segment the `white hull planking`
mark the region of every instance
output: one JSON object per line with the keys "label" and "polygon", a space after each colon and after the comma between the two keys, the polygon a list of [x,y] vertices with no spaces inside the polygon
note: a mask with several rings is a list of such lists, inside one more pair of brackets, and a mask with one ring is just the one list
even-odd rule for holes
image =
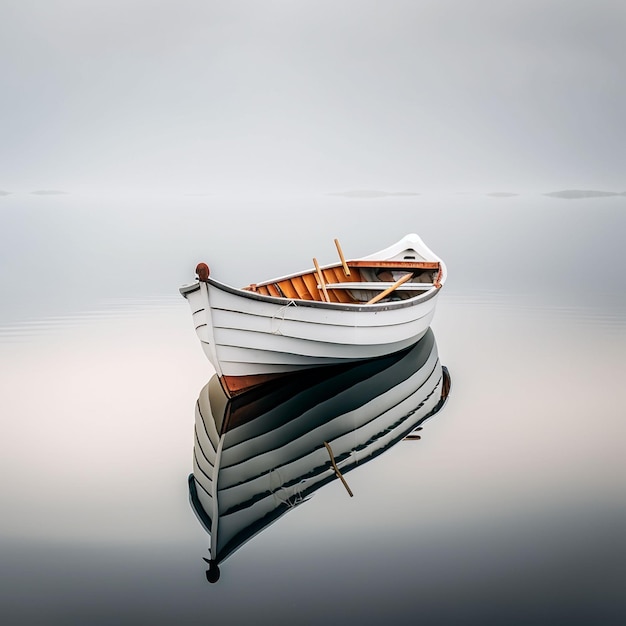
{"label": "white hull planking", "polygon": [[436,296],[409,306],[390,307],[389,305],[350,308],[342,305],[308,306],[301,302],[250,298],[249,292],[224,288],[216,281],[199,283],[199,289],[186,294],[193,316],[194,325],[204,351],[219,376],[239,376],[286,373],[312,367],[370,358],[396,352],[417,342],[428,330],[435,312]]}

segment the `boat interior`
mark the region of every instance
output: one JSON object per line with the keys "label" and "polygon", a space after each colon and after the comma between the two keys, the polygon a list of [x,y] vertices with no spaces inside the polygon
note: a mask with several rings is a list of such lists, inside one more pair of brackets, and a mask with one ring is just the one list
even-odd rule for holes
{"label": "boat interior", "polygon": [[372,260],[344,261],[321,269],[314,258],[315,269],[307,272],[257,284],[251,284],[243,289],[264,295],[295,300],[302,300],[337,303],[356,304],[373,304],[382,300],[396,300],[412,298],[434,288],[439,288],[442,270],[439,262],[433,261],[401,260],[376,261]]}

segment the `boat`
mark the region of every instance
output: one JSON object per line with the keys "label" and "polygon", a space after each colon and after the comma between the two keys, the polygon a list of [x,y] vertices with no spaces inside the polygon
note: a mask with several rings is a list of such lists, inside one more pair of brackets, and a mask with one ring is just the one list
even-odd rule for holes
{"label": "boat", "polygon": [[293,374],[286,385],[283,380],[275,380],[234,398],[228,398],[215,374],[202,389],[195,407],[193,471],[188,480],[190,502],[197,519],[210,536],[207,578],[214,583],[219,576],[219,565],[251,539],[289,511],[306,501],[322,486],[341,480],[349,494],[353,495],[344,474],[376,458],[404,439],[417,439],[421,424],[441,410],[450,394],[450,375],[440,361],[433,331],[429,329],[423,338],[411,348],[384,357]]}
{"label": "boat", "polygon": [[237,289],[211,277],[208,265],[201,263],[196,267],[197,281],[179,288],[191,308],[194,327],[203,349],[227,394],[232,397],[284,374],[312,368],[373,358],[397,352],[414,344],[427,332],[434,314],[437,297],[447,277],[447,270],[442,260],[432,252],[416,234],[409,234],[394,244],[378,252],[353,260],[346,260],[339,242],[335,240],[340,261],[320,267],[315,257],[313,268]]}

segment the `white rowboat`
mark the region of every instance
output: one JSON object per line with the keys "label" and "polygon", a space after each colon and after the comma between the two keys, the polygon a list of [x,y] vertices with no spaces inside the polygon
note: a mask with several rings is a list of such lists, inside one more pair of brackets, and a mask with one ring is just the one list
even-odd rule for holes
{"label": "white rowboat", "polygon": [[214,368],[225,391],[231,397],[279,376],[309,368],[356,361],[394,353],[415,344],[426,332],[434,315],[437,296],[447,277],[446,265],[414,234],[410,234],[388,248],[358,259],[346,261],[336,239],[340,262],[321,267],[314,258],[314,268],[241,288],[234,288],[210,277],[208,265],[201,263],[196,268],[197,282],[181,287],[180,291],[190,305],[195,329],[205,353]]}

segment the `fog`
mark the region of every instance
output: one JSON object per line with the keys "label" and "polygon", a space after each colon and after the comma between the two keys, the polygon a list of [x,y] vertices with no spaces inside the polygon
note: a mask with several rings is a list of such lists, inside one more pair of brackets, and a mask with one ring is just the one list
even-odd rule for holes
{"label": "fog", "polygon": [[[178,0],[4,0],[0,1],[0,360],[0,485],[3,624],[247,623],[262,616],[263,623],[328,623],[328,614],[364,623],[509,624],[624,624],[624,416],[626,165],[626,3],[622,0],[400,1],[340,0]],[[187,477],[192,469],[195,400],[213,371],[202,351],[179,286],[193,281],[198,261],[209,263],[213,278],[237,287],[336,260],[335,236],[349,258],[361,258],[414,231],[445,261],[449,272],[433,324],[440,356],[453,378],[450,401],[414,442],[405,442],[348,475],[353,499],[337,480],[242,547],[224,567],[219,585],[208,588],[204,573],[209,539],[188,505]]]}
{"label": "fog", "polygon": [[28,2],[3,0],[0,24],[0,129],[0,189],[11,192],[139,190],[237,194],[308,190],[332,193],[363,189],[416,193],[428,190],[503,192],[552,191],[569,188],[624,191],[623,165],[626,161],[626,89],[623,79],[626,68],[626,5],[619,1],[514,0],[510,2],[397,1],[328,0],[199,2],[41,0]]}

